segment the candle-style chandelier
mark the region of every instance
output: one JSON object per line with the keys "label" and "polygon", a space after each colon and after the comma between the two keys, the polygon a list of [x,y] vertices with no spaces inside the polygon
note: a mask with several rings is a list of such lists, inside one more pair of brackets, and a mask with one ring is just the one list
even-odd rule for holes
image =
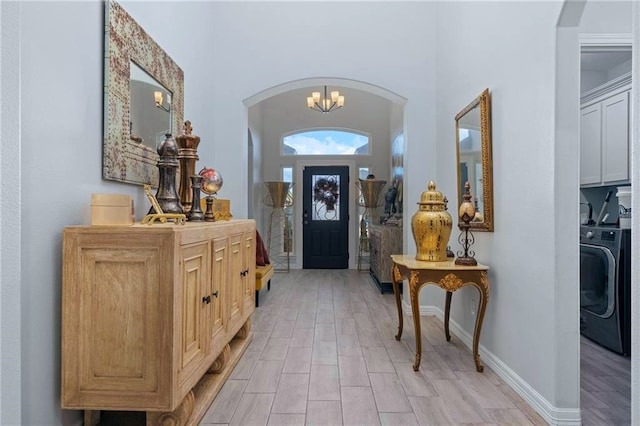
{"label": "candle-style chandelier", "polygon": [[345,99],[343,95],[340,95],[339,91],[331,91],[329,98],[327,95],[327,87],[325,84],[324,89],[324,97],[321,97],[321,92],[312,92],[311,96],[307,97],[307,105],[310,109],[324,113],[328,113],[338,109],[344,106]]}

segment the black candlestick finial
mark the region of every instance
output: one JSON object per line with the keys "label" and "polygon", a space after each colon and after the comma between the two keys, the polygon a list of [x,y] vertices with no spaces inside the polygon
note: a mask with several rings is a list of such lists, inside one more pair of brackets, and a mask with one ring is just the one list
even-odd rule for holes
{"label": "black candlestick finial", "polygon": [[203,178],[199,174],[190,176],[191,181],[192,193],[192,203],[191,208],[188,214],[188,221],[203,221],[205,218],[203,213],[201,209],[200,200],[201,183]]}
{"label": "black candlestick finial", "polygon": [[[182,214],[183,210],[176,188],[176,174],[179,164],[177,159],[178,151],[177,145],[170,133],[166,133],[166,138],[160,145],[157,150],[160,157],[157,163],[159,171],[159,180],[158,189],[156,194],[156,198],[161,208],[164,213],[173,213]],[[155,213],[150,210],[149,213]]]}

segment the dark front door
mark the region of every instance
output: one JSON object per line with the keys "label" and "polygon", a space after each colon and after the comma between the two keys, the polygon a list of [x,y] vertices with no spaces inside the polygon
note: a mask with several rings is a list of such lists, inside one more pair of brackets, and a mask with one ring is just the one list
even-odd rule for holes
{"label": "dark front door", "polygon": [[306,166],[303,172],[303,269],[344,269],[348,268],[349,255],[348,251],[349,189],[349,166]]}

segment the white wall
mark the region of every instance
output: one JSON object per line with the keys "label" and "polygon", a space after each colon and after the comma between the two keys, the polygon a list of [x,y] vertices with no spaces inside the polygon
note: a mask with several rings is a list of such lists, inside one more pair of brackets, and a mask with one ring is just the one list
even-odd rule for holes
{"label": "white wall", "polygon": [[[225,43],[216,47],[215,60],[220,79],[214,81],[216,94],[213,112],[225,122],[216,128],[216,139],[236,140],[236,129],[243,119],[242,114],[229,106],[258,92],[283,83],[316,76],[333,76],[361,81],[379,86],[403,96],[422,99],[430,98],[434,88],[431,67],[433,56],[428,41],[433,39],[433,27],[429,25],[432,16],[429,12],[434,6],[430,4],[403,4],[373,3],[368,5],[328,3],[254,3],[249,6],[245,4],[216,3],[212,26],[216,40],[225,38]],[[431,121],[435,110],[433,105],[425,102],[415,102],[408,112],[416,136],[425,142],[416,148],[416,158],[434,141]],[[226,163],[241,165],[242,146],[219,155]],[[338,37],[316,37],[326,31],[328,21],[332,27],[341,29]],[[237,32],[237,22],[243,22],[243,31]],[[234,38],[224,37],[227,33],[234,33]],[[424,41],[418,48],[416,40]],[[387,37],[391,32],[397,37]]]}
{"label": "white wall", "polygon": [[20,313],[21,291],[20,250],[21,246],[20,233],[21,226],[20,199],[21,180],[20,175],[20,70],[19,66],[20,30],[20,4],[16,2],[0,2],[0,100],[0,141],[0,223],[0,419],[0,424],[21,424],[20,402],[22,389],[20,378],[21,366],[21,317]]}
{"label": "white wall", "polygon": [[61,282],[61,236],[64,226],[86,222],[91,192],[134,192],[134,186],[107,183],[101,180],[102,109],[102,65],[103,39],[101,28],[103,6],[99,3],[22,3],[21,38],[21,163],[22,182],[21,227],[22,347],[22,424],[65,423],[65,414],[59,409],[60,363],[60,304]]}
{"label": "white wall", "polygon": [[587,0],[579,25],[580,34],[631,34],[632,30],[632,24],[631,20],[632,12],[632,1]]}
{"label": "white wall", "polygon": [[588,91],[597,87],[609,81],[608,74],[606,71],[582,71],[580,76],[581,88],[581,95]]}
{"label": "white wall", "polygon": [[[390,101],[379,96],[367,94],[351,89],[339,89],[346,95],[346,107],[329,114],[323,114],[305,108],[306,98],[314,87],[307,90],[290,92],[268,99],[261,104],[263,119],[264,172],[263,177],[265,181],[280,180],[280,165],[292,165],[299,156],[286,156],[281,154],[281,135],[307,129],[318,129],[329,127],[367,133],[370,138],[370,155],[357,156],[355,160],[358,165],[370,167],[371,172],[381,179],[387,179],[389,175],[389,167],[388,163],[390,145],[389,128]],[[283,105],[298,105],[297,109],[283,108]]]}
{"label": "white wall", "polygon": [[632,71],[632,59],[628,60],[614,67],[607,72],[607,80],[612,80],[623,75]]}
{"label": "white wall", "polygon": [[[407,108],[408,138],[419,140],[410,150],[409,168],[435,170],[435,158],[427,156],[435,142],[435,104],[423,101],[435,97],[433,4],[327,4],[309,3],[247,4],[191,2],[123,2],[124,7],[185,71],[185,118],[192,120],[195,134],[201,136],[199,164],[219,165],[226,182],[219,196],[231,198],[235,218],[247,213],[247,111],[242,101],[258,92],[281,83],[315,75],[333,75],[367,82],[416,100]],[[103,2],[26,2],[21,4],[21,142],[15,150],[21,153],[21,162],[2,172],[3,183],[6,170],[13,182],[20,180],[14,175],[22,169],[21,259],[4,254],[10,241],[3,240],[3,292],[6,278],[5,259],[11,260],[9,266],[20,267],[21,296],[13,286],[13,296],[2,301],[3,314],[8,311],[4,302],[21,299],[20,310],[22,344],[20,348],[22,381],[8,382],[14,391],[21,388],[21,423],[26,424],[67,424],[79,421],[79,414],[59,409],[61,232],[65,226],[88,222],[90,195],[94,192],[116,192],[134,195],[139,218],[148,205],[138,186],[103,181],[101,177],[102,148]],[[338,37],[317,38],[329,22],[341,30]],[[309,68],[310,46],[314,46],[311,56],[322,55]],[[3,334],[3,345],[21,334]],[[2,189],[2,203],[16,191]],[[407,183],[408,197],[415,200],[416,193]],[[3,203],[3,221],[8,210]],[[351,60],[358,51],[358,61]],[[11,270],[7,277],[17,277]]]}
{"label": "white wall", "polygon": [[[454,116],[486,88],[490,88],[493,151],[494,209],[495,233],[475,233],[476,241],[474,248],[478,261],[490,265],[491,294],[482,335],[482,344],[553,406],[563,408],[578,408],[579,395],[575,386],[563,395],[557,394],[557,382],[564,380],[575,385],[578,366],[562,371],[557,368],[557,319],[554,309],[557,282],[555,264],[564,254],[554,247],[554,199],[556,191],[563,191],[554,183],[554,99],[555,29],[561,6],[558,2],[453,2],[438,4],[437,97],[437,153],[439,186],[450,199],[456,200],[456,165]],[[452,318],[472,335],[474,317],[470,313],[470,300],[476,291],[469,287],[453,297]],[[573,349],[577,354],[577,318],[570,322],[574,333],[571,337]],[[577,240],[567,240],[559,245],[568,249],[577,248]],[[437,305],[442,307],[444,299],[439,297]]]}
{"label": "white wall", "polygon": [[[59,410],[61,251],[61,237],[63,228],[68,225],[88,223],[90,197],[92,192],[115,192],[131,194],[134,198],[138,218],[149,206],[139,186],[102,181],[103,63],[104,40],[103,27],[104,4],[100,2],[25,2],[20,5],[22,10],[20,34],[21,40],[21,164],[12,166],[22,172],[21,241],[22,395],[22,424],[66,424],[79,420],[77,413]],[[125,9],[136,9],[134,16],[185,71],[186,117],[194,122],[194,133],[202,136],[199,153],[202,164],[211,162],[213,144],[210,130],[213,125],[208,107],[211,91],[194,83],[208,80],[211,68],[201,56],[206,39],[195,37],[190,30],[203,16],[176,3],[125,4]],[[177,22],[179,26],[175,29],[167,22]]]}
{"label": "white wall", "polygon": [[[224,165],[225,184],[219,196],[231,199],[236,218],[247,213],[247,110],[242,101],[275,85],[308,77],[333,76],[374,84],[405,97],[405,216],[409,219],[427,181],[435,177],[445,195],[456,194],[453,116],[487,86],[493,93],[494,184],[496,233],[476,235],[478,259],[491,265],[492,292],[481,342],[537,392],[556,407],[577,407],[577,388],[563,392],[558,380],[575,385],[575,368],[567,359],[578,337],[577,318],[569,321],[567,343],[561,346],[556,328],[563,301],[555,297],[565,249],[571,253],[576,241],[557,240],[559,220],[554,216],[555,202],[570,190],[557,186],[559,181],[554,136],[555,26],[560,6],[557,2],[386,3],[310,3],[127,2],[123,5],[185,71],[185,118],[192,120],[195,133],[201,136],[199,164]],[[139,187],[101,180],[103,9],[101,2],[21,3],[21,144],[21,163],[9,170],[12,180],[22,170],[21,245],[21,372],[22,402],[22,424],[67,423],[79,419],[59,410],[61,232],[65,225],[86,223],[91,192],[117,192],[133,194],[138,206],[147,206]],[[470,333],[473,319],[467,313],[471,291],[462,290],[453,300],[453,319]],[[5,197],[15,193],[2,188],[2,285],[5,289]],[[441,291],[425,292],[421,301],[441,304]],[[404,227],[408,254],[416,253],[409,226]],[[316,37],[328,27],[339,28],[334,37]],[[7,307],[3,292],[2,315]],[[564,359],[558,351],[568,349]],[[3,320],[2,343],[6,342]]]}
{"label": "white wall", "polygon": [[390,130],[390,135],[389,139],[392,143],[397,135],[398,135],[403,131],[404,105],[394,103],[391,105],[390,120],[389,126]]}
{"label": "white wall", "polygon": [[256,219],[257,229],[261,231],[264,229],[262,217],[263,203],[262,205],[263,189],[262,181],[264,182],[262,176],[263,164],[262,155],[264,151],[263,145],[262,128],[262,113],[259,107],[253,107],[248,109],[248,116],[249,130],[251,134],[252,144],[251,160],[249,163],[249,167],[252,171],[248,177],[249,192],[250,208],[248,217]]}

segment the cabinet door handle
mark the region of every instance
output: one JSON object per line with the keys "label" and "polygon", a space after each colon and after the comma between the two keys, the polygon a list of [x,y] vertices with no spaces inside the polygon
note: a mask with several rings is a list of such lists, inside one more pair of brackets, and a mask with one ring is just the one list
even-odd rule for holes
{"label": "cabinet door handle", "polygon": [[212,293],[212,296],[217,298],[218,297],[218,293],[220,292],[216,291]]}
{"label": "cabinet door handle", "polygon": [[208,296],[203,297],[202,300],[203,303],[208,304],[211,302],[211,296],[208,295]]}

